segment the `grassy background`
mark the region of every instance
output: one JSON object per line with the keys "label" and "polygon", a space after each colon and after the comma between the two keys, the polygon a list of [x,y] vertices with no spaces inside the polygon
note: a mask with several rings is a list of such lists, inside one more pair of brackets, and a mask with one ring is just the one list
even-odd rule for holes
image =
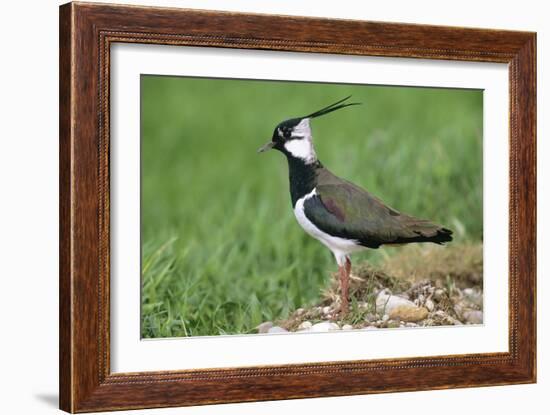
{"label": "grassy background", "polygon": [[[481,241],[482,234],[482,91],[464,90],[201,79],[149,76],[142,76],[141,152],[142,156],[142,337],[158,337],[250,333],[262,321],[284,318],[297,307],[312,305],[336,268],[334,260],[326,248],[306,235],[296,222],[291,208],[286,161],[277,151],[257,155],[256,149],[270,139],[275,126],[282,120],[310,113],[350,94],[365,105],[349,108],[314,120],[312,124],[317,153],[320,159],[333,172],[364,187],[398,210],[437,221],[454,230],[457,241]],[[379,261],[400,248],[370,250],[354,256],[355,261]]]}

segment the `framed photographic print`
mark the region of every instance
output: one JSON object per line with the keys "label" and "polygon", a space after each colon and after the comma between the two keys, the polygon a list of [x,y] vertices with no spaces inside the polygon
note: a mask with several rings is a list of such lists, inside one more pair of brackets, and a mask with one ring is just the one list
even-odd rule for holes
{"label": "framed photographic print", "polygon": [[60,7],[60,407],[68,413],[525,383],[536,381],[535,264],[536,37],[535,33],[83,3],[70,3]]}

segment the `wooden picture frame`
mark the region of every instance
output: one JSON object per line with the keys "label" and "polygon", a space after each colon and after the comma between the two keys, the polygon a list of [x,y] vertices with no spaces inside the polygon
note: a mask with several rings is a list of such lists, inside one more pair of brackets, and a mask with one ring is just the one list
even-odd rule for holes
{"label": "wooden picture frame", "polygon": [[[96,4],[70,3],[60,7],[60,408],[69,412],[82,412],[328,396],[526,383],[536,381],[536,106],[536,33],[342,20]],[[340,54],[507,63],[509,67],[510,142],[509,235],[509,352],[428,357],[283,365],[276,366],[135,373],[110,373],[110,318],[109,126],[109,92],[110,46],[118,42]]]}

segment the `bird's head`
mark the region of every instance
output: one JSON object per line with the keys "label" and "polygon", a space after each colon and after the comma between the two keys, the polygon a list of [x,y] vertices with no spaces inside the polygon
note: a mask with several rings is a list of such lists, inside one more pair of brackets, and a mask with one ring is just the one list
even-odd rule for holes
{"label": "bird's head", "polygon": [[263,152],[271,149],[275,149],[281,151],[286,155],[302,159],[306,163],[316,162],[317,158],[314,150],[310,122],[311,119],[322,116],[334,111],[350,106],[360,104],[358,103],[343,103],[352,96],[349,96],[322,109],[305,116],[286,120],[280,123],[275,128],[271,140],[259,149],[258,152]]}

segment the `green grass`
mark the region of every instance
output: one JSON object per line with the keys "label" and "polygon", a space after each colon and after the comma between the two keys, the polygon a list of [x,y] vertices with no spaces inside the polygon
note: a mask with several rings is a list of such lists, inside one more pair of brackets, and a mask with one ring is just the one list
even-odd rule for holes
{"label": "green grass", "polygon": [[[453,229],[457,240],[480,241],[482,236],[482,93],[478,91],[441,89],[199,79],[168,77],[142,76],[141,158],[142,167],[142,337],[159,337],[251,333],[261,321],[285,318],[293,309],[315,303],[336,267],[330,251],[304,233],[294,219],[290,202],[286,161],[278,152],[256,154],[257,148],[269,140],[277,123],[285,119],[309,113],[350,94],[365,105],[348,108],[312,121],[317,155],[334,173],[361,185],[398,210],[437,221]],[[393,252],[389,248],[357,254],[353,260],[379,261]]]}

